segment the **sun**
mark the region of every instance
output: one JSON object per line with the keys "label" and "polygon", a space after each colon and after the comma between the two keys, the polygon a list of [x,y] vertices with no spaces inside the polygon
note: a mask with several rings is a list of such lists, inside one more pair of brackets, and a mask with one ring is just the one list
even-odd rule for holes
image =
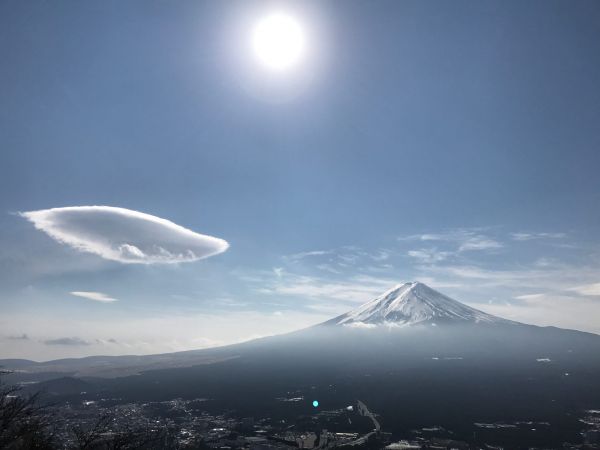
{"label": "sun", "polygon": [[297,20],[287,14],[279,12],[275,12],[268,15],[260,20],[253,29],[252,38],[252,48],[259,62],[269,69],[276,71],[285,71],[295,66],[301,61],[305,51],[305,36],[302,28]]}

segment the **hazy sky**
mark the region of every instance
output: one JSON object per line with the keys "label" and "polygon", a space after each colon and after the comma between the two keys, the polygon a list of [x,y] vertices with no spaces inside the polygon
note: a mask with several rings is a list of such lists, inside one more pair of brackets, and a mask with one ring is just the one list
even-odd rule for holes
{"label": "hazy sky", "polygon": [[[182,1],[24,2],[0,1],[0,356],[40,359],[93,354],[151,353],[205,347],[300,328],[348,310],[400,282],[417,279],[475,307],[516,320],[600,332],[600,4],[596,1],[340,1],[336,2]],[[249,47],[254,23],[274,9],[284,10],[300,23],[307,39],[304,59],[292,70],[275,74],[259,64]],[[51,208],[96,205],[123,208],[79,208],[47,212]]]}

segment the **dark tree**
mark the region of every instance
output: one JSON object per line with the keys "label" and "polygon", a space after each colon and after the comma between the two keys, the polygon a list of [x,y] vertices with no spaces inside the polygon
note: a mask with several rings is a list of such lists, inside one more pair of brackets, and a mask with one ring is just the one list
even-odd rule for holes
{"label": "dark tree", "polygon": [[[45,408],[39,404],[39,394],[25,396],[21,395],[21,387],[8,385],[0,381],[0,449],[53,449],[53,436],[45,412]],[[0,371],[0,377],[10,372]]]}
{"label": "dark tree", "polygon": [[[53,434],[51,423],[52,417],[49,410],[39,402],[40,392],[30,395],[23,395],[20,387],[3,383],[0,378],[0,449],[13,450],[36,449],[43,450],[59,448]],[[73,437],[71,444],[74,448],[84,450],[123,450],[172,448],[176,446],[166,430],[147,428],[134,428],[117,423],[113,414],[107,412],[96,419],[92,425],[87,427],[78,425],[70,429]],[[9,373],[5,371],[0,371],[0,377]]]}

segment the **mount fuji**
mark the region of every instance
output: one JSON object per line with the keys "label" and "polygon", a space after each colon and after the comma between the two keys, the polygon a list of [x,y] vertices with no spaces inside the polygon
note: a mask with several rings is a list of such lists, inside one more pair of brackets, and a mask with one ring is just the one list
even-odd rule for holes
{"label": "mount fuji", "polygon": [[366,303],[355,309],[328,321],[326,324],[360,327],[370,327],[378,325],[397,326],[410,326],[419,324],[458,323],[515,324],[514,322],[491,315],[468,306],[448,297],[420,282],[411,282],[398,285],[371,301]]}

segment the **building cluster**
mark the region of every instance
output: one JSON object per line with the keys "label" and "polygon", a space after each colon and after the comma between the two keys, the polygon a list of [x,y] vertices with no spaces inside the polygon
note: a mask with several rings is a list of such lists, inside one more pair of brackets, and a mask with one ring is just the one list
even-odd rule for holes
{"label": "building cluster", "polygon": [[[411,449],[499,449],[503,447],[485,444],[476,445],[452,438],[452,433],[440,427],[431,427],[413,431],[411,440],[392,441],[392,435],[383,431],[376,414],[371,412],[364,403],[358,401],[356,405],[336,410],[322,410],[310,415],[300,416],[294,421],[270,418],[239,417],[232,413],[210,414],[203,406],[206,399],[176,399],[162,402],[120,403],[118,399],[103,399],[95,401],[88,400],[75,404],[68,403],[54,408],[52,414],[56,426],[55,436],[63,448],[77,448],[77,434],[74,430],[92,430],[103,419],[102,437],[108,440],[126,430],[143,434],[154,433],[160,441],[153,448],[204,449],[233,450],[238,449],[258,450],[323,449],[354,449],[363,448],[392,450]],[[582,432],[584,446],[563,445],[564,449],[587,448],[600,448],[600,411],[590,410],[580,419],[585,428]],[[506,424],[494,424],[476,423],[477,428],[501,432],[505,429],[512,429]],[[546,423],[527,422],[527,426],[542,426]]]}
{"label": "building cluster", "polygon": [[580,420],[587,428],[582,432],[583,436],[583,440],[585,444],[589,446],[594,446],[589,448],[600,448],[600,410],[588,410],[584,416]]}

